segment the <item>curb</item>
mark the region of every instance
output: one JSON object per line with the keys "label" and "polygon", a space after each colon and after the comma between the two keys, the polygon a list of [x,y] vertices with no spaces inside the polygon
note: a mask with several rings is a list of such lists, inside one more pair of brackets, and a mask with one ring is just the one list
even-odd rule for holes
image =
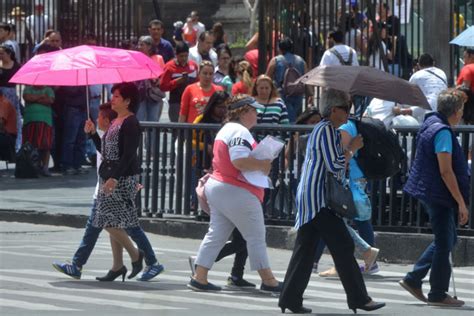
{"label": "curb", "polygon": [[[378,257],[380,261],[391,263],[413,264],[416,261],[424,250],[432,241],[432,235],[399,233],[380,232],[376,232],[377,248],[381,249]],[[140,218],[142,228],[147,232],[181,238],[202,239],[208,230],[208,223],[190,220],[147,218]],[[86,224],[88,216],[84,215],[60,214],[54,214],[46,212],[13,210],[0,210],[0,221],[15,222],[23,222],[37,224],[42,224],[60,226],[66,226],[76,228],[83,228]],[[268,247],[292,250],[296,236],[296,232],[291,227],[266,225],[266,238]],[[454,260],[455,266],[470,266],[474,265],[474,237],[463,236],[459,236],[458,240],[454,253]]]}

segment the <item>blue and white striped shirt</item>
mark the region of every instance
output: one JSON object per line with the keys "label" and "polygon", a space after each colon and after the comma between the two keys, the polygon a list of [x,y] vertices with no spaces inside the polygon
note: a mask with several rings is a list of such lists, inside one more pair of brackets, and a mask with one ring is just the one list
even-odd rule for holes
{"label": "blue and white striped shirt", "polygon": [[328,171],[332,173],[343,173],[345,168],[345,159],[340,132],[328,120],[324,119],[315,126],[308,140],[305,159],[303,164],[301,176],[297,191],[296,200],[297,213],[296,217],[295,228],[298,229],[305,224],[312,220],[320,209],[326,206],[325,199],[325,178]]}

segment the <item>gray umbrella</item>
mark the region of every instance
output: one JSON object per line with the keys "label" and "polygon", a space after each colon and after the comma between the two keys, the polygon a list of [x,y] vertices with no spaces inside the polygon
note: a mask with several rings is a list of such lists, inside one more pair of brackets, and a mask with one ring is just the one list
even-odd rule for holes
{"label": "gray umbrella", "polygon": [[352,95],[357,95],[373,97],[389,101],[415,106],[419,106],[426,109],[431,110],[429,103],[421,90],[418,86],[407,81],[372,67],[362,66],[318,66],[299,78],[297,82],[301,82],[308,85],[312,85],[335,89],[344,91]]}

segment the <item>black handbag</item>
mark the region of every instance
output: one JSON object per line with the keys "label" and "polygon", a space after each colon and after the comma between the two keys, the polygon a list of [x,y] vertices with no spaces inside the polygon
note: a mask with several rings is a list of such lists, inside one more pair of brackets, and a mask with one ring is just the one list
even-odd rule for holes
{"label": "black handbag", "polygon": [[354,203],[352,192],[350,188],[349,184],[344,181],[339,180],[335,174],[328,172],[326,175],[325,190],[326,188],[326,206],[340,216],[345,218],[352,219],[357,216],[357,210]]}
{"label": "black handbag", "polygon": [[114,170],[118,167],[119,161],[117,160],[103,160],[99,168],[99,175],[103,180],[107,180],[112,177]]}

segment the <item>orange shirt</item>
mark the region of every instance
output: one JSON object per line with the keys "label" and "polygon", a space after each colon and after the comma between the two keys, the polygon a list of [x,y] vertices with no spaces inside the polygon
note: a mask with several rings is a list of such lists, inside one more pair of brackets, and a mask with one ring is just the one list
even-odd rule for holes
{"label": "orange shirt", "polygon": [[210,98],[215,91],[219,91],[223,90],[223,88],[214,84],[211,84],[211,90],[207,91],[202,90],[198,82],[186,87],[181,97],[180,116],[186,116],[186,123],[193,123],[197,116],[201,113],[203,109],[207,104]]}
{"label": "orange shirt", "polygon": [[17,133],[17,122],[16,111],[13,105],[6,98],[6,97],[1,96],[0,99],[0,119],[3,121],[5,130],[8,134],[16,135]]}

